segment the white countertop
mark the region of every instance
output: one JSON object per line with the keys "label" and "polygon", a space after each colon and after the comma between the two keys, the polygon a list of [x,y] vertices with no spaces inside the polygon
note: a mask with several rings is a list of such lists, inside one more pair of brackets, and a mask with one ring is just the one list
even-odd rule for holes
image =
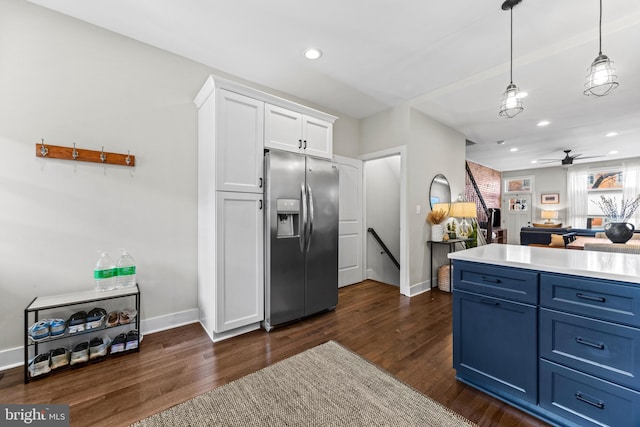
{"label": "white countertop", "polygon": [[495,243],[447,254],[450,259],[467,261],[535,270],[588,277],[622,281],[640,284],[640,255],[635,254],[613,253],[593,251],[573,250],[516,245],[499,244]]}

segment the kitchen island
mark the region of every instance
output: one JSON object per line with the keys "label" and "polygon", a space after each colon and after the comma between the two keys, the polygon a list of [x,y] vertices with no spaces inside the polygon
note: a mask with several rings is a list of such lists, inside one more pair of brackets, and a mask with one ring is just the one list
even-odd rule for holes
{"label": "kitchen island", "polygon": [[453,361],[457,379],[498,398],[551,424],[563,426],[640,426],[640,256],[628,254],[566,250],[514,245],[491,244],[449,254],[453,262]]}

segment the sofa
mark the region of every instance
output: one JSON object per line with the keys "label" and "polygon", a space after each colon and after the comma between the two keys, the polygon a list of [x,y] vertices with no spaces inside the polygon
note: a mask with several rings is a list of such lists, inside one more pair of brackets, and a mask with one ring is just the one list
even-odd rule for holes
{"label": "sofa", "polygon": [[580,229],[569,227],[554,228],[544,227],[522,227],[520,231],[520,245],[546,246],[550,246],[552,239],[552,235],[560,235],[563,239],[563,245],[556,244],[555,246],[563,247],[580,236],[591,237],[595,237],[597,232],[603,232],[603,230],[593,229]]}

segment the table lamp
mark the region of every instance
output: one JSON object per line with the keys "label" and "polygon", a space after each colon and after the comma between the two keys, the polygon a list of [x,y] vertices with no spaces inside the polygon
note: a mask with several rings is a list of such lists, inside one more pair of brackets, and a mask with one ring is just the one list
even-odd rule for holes
{"label": "table lamp", "polygon": [[462,220],[457,224],[458,231],[457,235],[463,238],[467,238],[471,232],[472,228],[471,224],[467,223],[467,218],[476,218],[477,216],[476,210],[477,212],[476,204],[472,202],[456,202],[451,204],[451,208],[449,214],[449,216]]}
{"label": "table lamp", "polygon": [[550,224],[554,223],[550,220],[554,219],[558,219],[558,211],[550,210],[542,210],[541,215],[542,219],[546,219],[545,225],[546,224]]}

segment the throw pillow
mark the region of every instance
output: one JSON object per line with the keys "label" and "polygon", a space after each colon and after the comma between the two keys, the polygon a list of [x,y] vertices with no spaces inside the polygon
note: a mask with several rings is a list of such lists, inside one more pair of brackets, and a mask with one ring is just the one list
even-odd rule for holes
{"label": "throw pillow", "polygon": [[549,246],[559,246],[564,247],[565,245],[564,240],[562,235],[556,234],[551,234],[551,244],[550,242]]}

